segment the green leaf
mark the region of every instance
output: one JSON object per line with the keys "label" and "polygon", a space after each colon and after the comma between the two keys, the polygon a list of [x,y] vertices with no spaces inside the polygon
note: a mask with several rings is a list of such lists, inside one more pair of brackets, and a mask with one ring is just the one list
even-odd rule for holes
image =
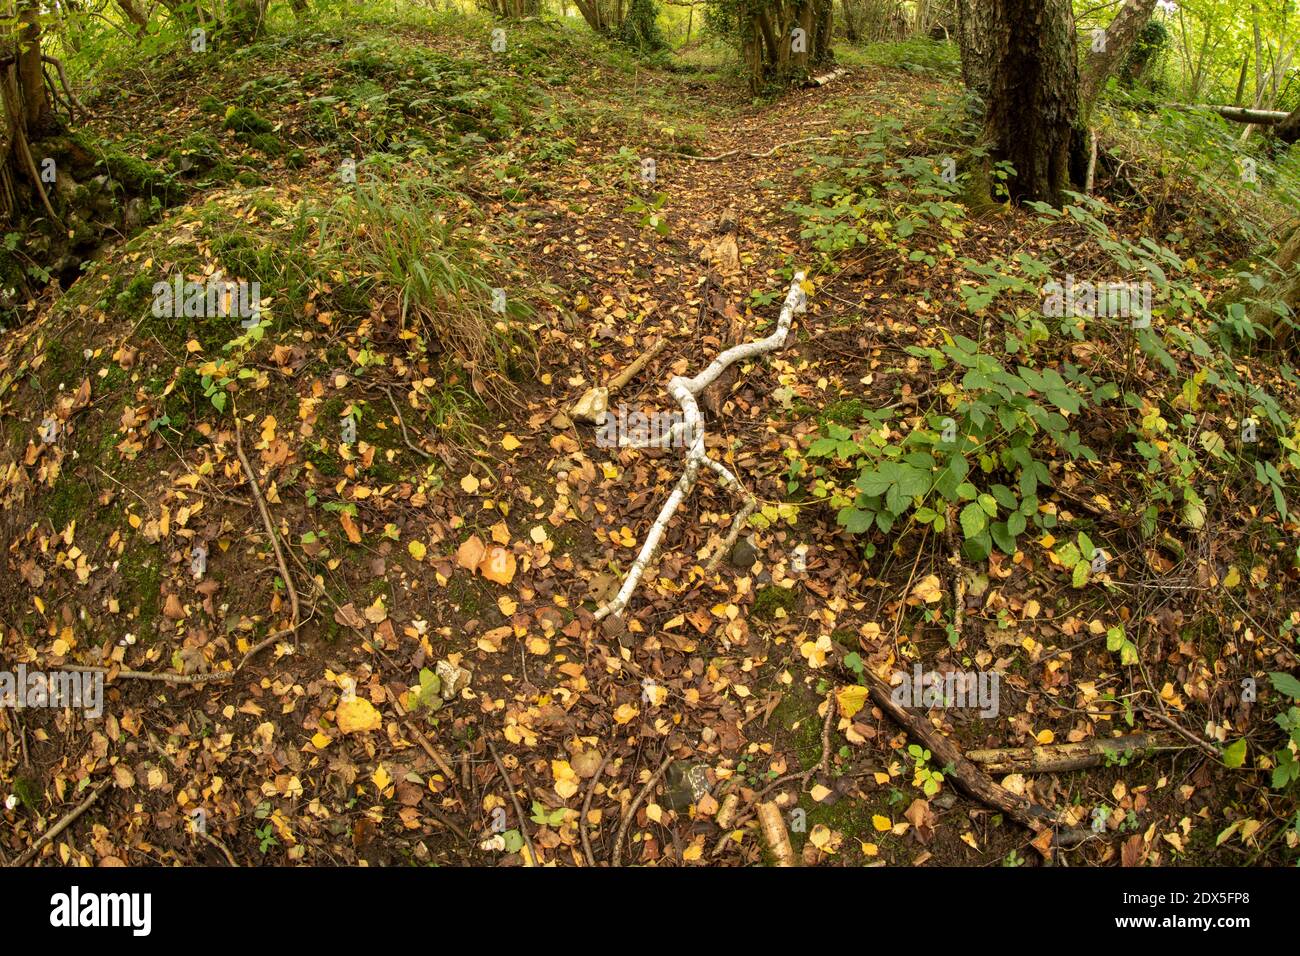
{"label": "green leaf", "polygon": [[1113,653],[1119,651],[1121,647],[1126,641],[1123,625],[1119,625],[1108,629],[1106,642],[1107,650]]}
{"label": "green leaf", "polygon": [[973,539],[985,531],[988,525],[988,516],[978,504],[973,502],[966,505],[960,513],[960,523],[964,537],[968,540]]}
{"label": "green leaf", "polygon": [[1247,741],[1243,738],[1223,750],[1223,760],[1226,767],[1233,768],[1238,768],[1244,765],[1247,753]]}
{"label": "green leaf", "polygon": [[1269,672],[1269,677],[1274,689],[1294,700],[1300,701],[1300,680],[1288,673],[1282,672]]}

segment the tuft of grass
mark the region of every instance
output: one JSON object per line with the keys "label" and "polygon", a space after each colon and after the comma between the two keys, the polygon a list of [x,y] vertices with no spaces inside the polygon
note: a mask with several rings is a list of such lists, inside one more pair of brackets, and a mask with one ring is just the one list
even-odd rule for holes
{"label": "tuft of grass", "polygon": [[[367,180],[332,205],[322,216],[327,247],[346,264],[377,280],[376,289],[397,297],[403,329],[414,332],[424,350],[445,349],[460,368],[468,372],[471,384],[480,396],[500,401],[513,392],[508,380],[532,354],[532,342],[522,322],[531,312],[519,286],[511,287],[506,278],[513,270],[505,256],[473,228],[473,206],[464,196],[438,181],[435,170],[414,163],[394,167],[390,178]],[[494,311],[495,289],[505,290],[505,312]]]}

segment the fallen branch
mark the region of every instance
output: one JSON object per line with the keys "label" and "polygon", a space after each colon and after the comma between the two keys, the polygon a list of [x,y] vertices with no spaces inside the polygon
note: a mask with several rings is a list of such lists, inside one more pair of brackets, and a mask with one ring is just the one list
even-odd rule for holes
{"label": "fallen branch", "polygon": [[428,452],[411,443],[405,422],[398,405],[389,387],[385,385],[383,389],[388,398],[398,420],[402,435],[405,443],[409,449],[427,459],[434,457]]}
{"label": "fallen branch", "polygon": [[1162,735],[1144,733],[1113,738],[1097,739],[1083,742],[1041,746],[1005,748],[971,751],[966,754],[967,758],[990,774],[1062,772],[1100,765],[1108,758],[1116,758],[1126,754],[1189,749],[1184,746],[1174,744],[1172,738]]}
{"label": "fallen branch", "polygon": [[667,344],[668,339],[662,337],[658,339],[619,374],[609,381],[607,387],[610,394],[614,394],[624,386],[634,377],[654,358],[663,351]]}
{"label": "fallen branch", "polygon": [[306,621],[302,621],[291,628],[286,628],[275,632],[265,638],[247,652],[236,667],[228,671],[221,671],[204,674],[179,674],[174,672],[121,670],[97,665],[67,665],[62,669],[75,672],[104,674],[111,681],[119,679],[132,679],[159,682],[177,685],[195,685],[232,679],[259,653],[280,639],[293,633]]}
{"label": "fallen branch", "polygon": [[820,770],[824,778],[830,776],[830,769],[829,760],[831,743],[830,734],[836,712],[835,696],[833,691],[827,693],[825,700],[827,711],[823,724],[821,735],[822,748],[819,761],[804,772],[801,778],[801,789],[807,789],[809,781],[814,774]]}
{"label": "fallen branch", "polygon": [[405,727],[415,738],[422,748],[438,767],[450,784],[455,785],[455,775],[448,762],[415,725],[401,704],[397,696],[390,687],[384,686],[385,692],[395,711]]}
{"label": "fallen branch", "polygon": [[596,787],[614,753],[614,746],[607,747],[607,751],[597,771],[588,786],[583,804],[579,823],[581,840],[588,865],[593,867],[596,865],[587,830],[587,818]]}
{"label": "fallen branch", "polygon": [[34,858],[44,846],[65,830],[92,806],[112,781],[112,776],[102,779],[87,798],[44,833],[12,864],[16,867],[23,867]]}
{"label": "fallen branch", "polygon": [[1246,124],[1263,125],[1278,125],[1292,114],[1282,111],[1252,109],[1243,107],[1208,104],[1165,104],[1165,108],[1183,111],[1208,111],[1213,112],[1230,121]]}
{"label": "fallen branch", "polygon": [[826,73],[810,77],[807,85],[813,87],[821,87],[848,73],[848,70],[844,68],[836,68]]}
{"label": "fallen branch", "polygon": [[207,842],[223,854],[231,868],[239,868],[239,864],[225,843],[204,831],[198,830],[198,835]]}
{"label": "fallen branch", "polygon": [[730,553],[737,541],[750,516],[757,507],[757,499],[746,492],[747,497],[741,510],[735,517],[731,528],[726,538],[722,541],[717,549],[710,557],[705,569],[709,573],[714,571],[724,555]]}
{"label": "fallen branch", "polygon": [[983,804],[997,810],[1035,832],[1060,826],[1062,822],[1058,815],[998,785],[978,766],[968,759],[951,740],[932,726],[926,716],[913,714],[892,700],[892,689],[868,668],[864,668],[861,675],[875,704],[928,749],[934,757],[934,765],[945,768],[945,775],[951,776],[966,793]]}
{"label": "fallen branch", "polygon": [[245,473],[264,526],[270,538],[274,553],[286,586],[291,606],[291,631],[296,631],[299,625],[300,611],[297,592],[294,580],[290,573],[274,526],[266,503],[259,486],[258,478],[244,450],[242,443],[242,433],[237,415],[235,419],[236,433],[236,451]]}
{"label": "fallen branch", "polygon": [[569,413],[574,419],[594,424],[600,422],[603,415],[607,411],[610,397],[623,387],[666,347],[668,339],[660,337],[620,373],[603,386],[592,386],[570,407]]}
{"label": "fallen branch", "polygon": [[1161,711],[1142,706],[1142,711],[1148,716],[1159,720],[1182,736],[1208,756],[1221,763],[1223,758],[1221,751],[1212,744],[1183,727],[1169,716]]}
{"label": "fallen branch", "polygon": [[634,817],[641,804],[675,758],[671,751],[665,758],[634,799],[622,819],[617,834],[610,864],[615,868],[621,865],[622,845],[630,822]]}
{"label": "fallen branch", "polygon": [[539,865],[538,858],[527,827],[528,820],[519,801],[505,767],[490,739],[485,741],[505,785],[515,810],[520,830],[529,852],[529,858],[525,865],[534,867]]}
{"label": "fallen branch", "polygon": [[732,347],[716,357],[708,367],[693,378],[675,377],[668,383],[668,391],[681,407],[684,420],[671,428],[666,440],[670,445],[682,437],[689,443],[682,475],[647,534],[641,550],[615,598],[595,612],[598,621],[609,615],[620,616],[650,562],[654,559],[669,522],[693,487],[702,467],[714,471],[725,488],[737,487],[750,498],[731,471],[707,455],[703,417],[696,398],[731,365],[772,351],[782,346],[788,334],[794,313],[806,310],[806,297],[802,288],[804,272],[797,272],[780,312],[777,329],[766,338]]}

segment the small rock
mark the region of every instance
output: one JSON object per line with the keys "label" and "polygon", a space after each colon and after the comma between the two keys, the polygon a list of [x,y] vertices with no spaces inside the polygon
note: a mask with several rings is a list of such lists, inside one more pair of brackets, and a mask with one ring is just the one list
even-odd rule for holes
{"label": "small rock", "polygon": [[587,390],[570,411],[571,417],[576,420],[594,424],[598,423],[608,408],[609,390],[601,385]]}
{"label": "small rock", "polygon": [[751,538],[739,539],[734,545],[729,556],[730,563],[739,570],[748,570],[756,563],[758,555],[757,549]]}
{"label": "small rock", "polygon": [[441,681],[441,694],[444,700],[450,700],[459,695],[460,691],[468,686],[472,675],[469,671],[446,660],[441,660],[436,663],[435,672]]}
{"label": "small rock", "polygon": [[674,761],[669,767],[666,773],[667,789],[665,795],[665,802],[668,807],[680,813],[709,793],[706,765],[700,763],[688,764],[681,761]]}

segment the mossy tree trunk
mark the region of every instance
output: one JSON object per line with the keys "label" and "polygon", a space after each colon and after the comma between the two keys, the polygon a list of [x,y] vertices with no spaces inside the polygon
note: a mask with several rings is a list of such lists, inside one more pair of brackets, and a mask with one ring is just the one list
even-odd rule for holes
{"label": "mossy tree trunk", "polygon": [[44,80],[40,11],[38,0],[19,0],[8,5],[7,13],[13,26],[0,45],[0,60],[4,65],[0,74],[4,112],[0,135],[0,212],[6,222],[12,222],[33,206],[33,199],[38,199],[51,219],[57,221],[31,151],[31,142],[57,131],[58,125]]}

